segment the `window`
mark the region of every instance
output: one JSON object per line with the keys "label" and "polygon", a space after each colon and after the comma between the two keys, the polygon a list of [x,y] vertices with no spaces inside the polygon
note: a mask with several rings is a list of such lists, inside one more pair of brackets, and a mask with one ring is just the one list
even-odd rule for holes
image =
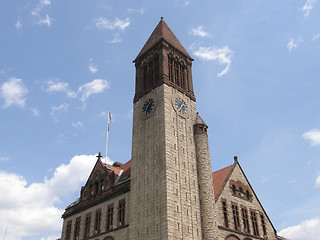
{"label": "window", "polygon": [[118,226],[124,226],[125,224],[125,200],[121,200],[120,202],[119,200],[118,213]]}
{"label": "window", "polygon": [[263,232],[263,235],[266,236],[267,234],[265,221],[264,216],[263,214],[260,214],[261,224]]}
{"label": "window", "polygon": [[232,185],[231,189],[232,187],[232,193],[235,194],[236,194],[236,189],[235,185]]}
{"label": "window", "polygon": [[113,205],[109,205],[107,211],[107,230],[112,230],[113,228],[113,217],[114,209]]}
{"label": "window", "polygon": [[222,201],[222,207],[224,219],[224,225],[225,227],[229,227],[228,222],[228,214],[226,201],[224,201],[226,200]]}
{"label": "window", "polygon": [[74,230],[74,240],[78,240],[79,239],[80,227],[81,217],[80,217],[76,218],[76,220]]}
{"label": "window", "polygon": [[71,239],[71,235],[72,221],[70,221],[72,220],[68,221],[66,231],[66,240],[70,240]]}
{"label": "window", "polygon": [[240,230],[240,226],[239,215],[238,206],[236,204],[232,204],[232,208],[234,223],[234,229],[236,230]]}
{"label": "window", "polygon": [[94,233],[96,234],[100,233],[101,216],[101,209],[99,209],[98,211],[97,209],[95,216],[95,220]]}
{"label": "window", "polygon": [[247,200],[250,200],[250,194],[248,190],[246,192],[246,196]]}
{"label": "window", "polygon": [[171,55],[169,55],[168,58],[169,77],[169,81],[173,82],[175,84],[185,90],[187,90],[186,77],[187,79],[187,69],[184,63],[177,58],[175,58]]}
{"label": "window", "polygon": [[251,218],[253,229],[253,233],[255,236],[259,236],[258,226],[256,212],[252,210],[251,211]]}
{"label": "window", "polygon": [[144,90],[147,90],[153,87],[155,83],[157,83],[159,80],[159,60],[158,55],[155,54],[155,55],[148,59],[148,61],[144,63],[143,68],[142,66],[143,80],[144,86]]}
{"label": "window", "polygon": [[243,227],[244,232],[249,233],[250,233],[250,228],[249,223],[248,212],[246,208],[243,208],[241,209],[242,211]]}
{"label": "window", "polygon": [[241,197],[245,197],[245,195],[243,191],[243,189],[241,186],[239,189],[239,196]]}
{"label": "window", "polygon": [[90,235],[90,228],[91,218],[91,214],[92,213],[86,215],[85,225],[84,234],[85,237],[89,237]]}

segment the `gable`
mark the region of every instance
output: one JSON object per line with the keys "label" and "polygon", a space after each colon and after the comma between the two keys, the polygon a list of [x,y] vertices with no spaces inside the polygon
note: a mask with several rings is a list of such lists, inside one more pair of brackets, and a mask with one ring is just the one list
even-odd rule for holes
{"label": "gable", "polygon": [[111,170],[113,169],[109,169],[103,165],[103,163],[99,160],[97,160],[97,161],[85,185],[85,186],[82,187],[81,192],[80,201],[88,200],[89,199],[103,192],[108,190],[113,186],[115,179],[115,175],[114,171]]}
{"label": "gable", "polygon": [[228,180],[232,170],[233,170],[234,165],[231,165],[222,169],[212,173],[212,178],[214,190],[214,193],[215,199],[219,199],[218,198],[225,185],[227,180]]}
{"label": "gable", "polygon": [[[263,216],[264,215],[269,229],[272,229],[272,232],[276,233],[275,229],[267,214],[258,198],[240,165],[236,160],[234,164],[226,168],[213,173],[216,177],[216,179],[219,174],[221,178],[216,184],[214,181],[214,184],[219,185],[219,181],[224,181],[220,186],[219,193],[215,199],[218,213],[220,210],[219,206],[221,205],[221,202],[225,202],[228,205],[238,205],[239,207],[248,209],[248,211],[253,211]],[[219,186],[214,186],[215,189]],[[220,173],[216,173],[220,171]]]}

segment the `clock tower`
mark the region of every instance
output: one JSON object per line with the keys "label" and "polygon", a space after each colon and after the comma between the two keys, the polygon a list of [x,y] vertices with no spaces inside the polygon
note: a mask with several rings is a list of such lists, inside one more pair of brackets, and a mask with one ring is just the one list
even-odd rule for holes
{"label": "clock tower", "polygon": [[[196,109],[196,100],[193,90],[191,67],[193,60],[167,25],[162,17],[158,24],[134,61],[136,68],[136,81],[134,101],[132,144],[131,178],[130,182],[129,239],[157,239],[161,240],[170,239],[214,239],[213,207],[214,201],[209,154],[206,135],[207,126],[200,121]],[[201,189],[200,183],[208,184],[205,189]],[[203,164],[209,164],[203,169]],[[203,225],[204,220],[208,225]],[[197,151],[201,151],[200,155]]]}

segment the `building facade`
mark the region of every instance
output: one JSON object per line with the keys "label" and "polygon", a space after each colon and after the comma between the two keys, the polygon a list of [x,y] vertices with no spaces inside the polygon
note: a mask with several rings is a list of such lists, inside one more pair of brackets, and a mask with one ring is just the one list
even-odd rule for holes
{"label": "building facade", "polygon": [[207,126],[196,110],[196,99],[194,94],[191,68],[193,60],[162,18],[134,61],[136,69],[136,80],[134,101],[132,143],[132,159],[124,164],[117,162],[112,165],[104,164],[99,153],[97,162],[88,180],[81,190],[80,198],[66,208],[63,218],[62,240],[94,239],[99,240],[135,240],[139,239],[152,240],[181,239],[190,240],[213,239],[220,240],[281,239],[277,236],[276,231],[254,192],[236,158],[233,165],[212,173],[209,152]]}

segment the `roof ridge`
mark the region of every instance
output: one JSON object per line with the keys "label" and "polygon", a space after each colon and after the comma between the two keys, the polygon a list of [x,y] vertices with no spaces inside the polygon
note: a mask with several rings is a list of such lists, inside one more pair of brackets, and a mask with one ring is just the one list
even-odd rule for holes
{"label": "roof ridge", "polygon": [[166,23],[163,18],[161,18],[158,24],[153,31],[148,39],[139,53],[136,58],[137,59],[139,58],[154,46],[162,40],[166,41],[168,43],[173,47],[186,56],[191,59],[193,59],[191,57],[185,49],[169,27]]}

